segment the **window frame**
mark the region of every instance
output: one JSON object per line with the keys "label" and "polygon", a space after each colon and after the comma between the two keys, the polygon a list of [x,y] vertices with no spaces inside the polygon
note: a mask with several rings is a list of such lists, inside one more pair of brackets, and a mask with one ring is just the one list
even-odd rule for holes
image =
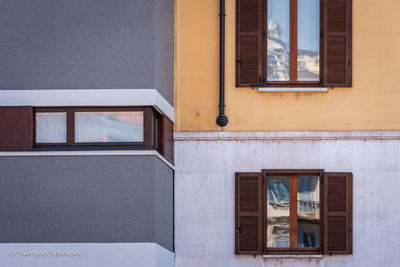
{"label": "window frame", "polygon": [[[140,106],[130,107],[94,107],[81,106],[77,107],[36,107],[33,112],[34,120],[33,132],[34,148],[39,149],[77,149],[100,148],[153,148],[159,151],[161,150],[161,146],[155,147],[153,139],[154,131],[154,123],[152,119],[156,116],[161,117],[155,109],[147,106],[145,107]],[[141,142],[75,142],[75,112],[103,112],[105,111],[113,112],[124,111],[139,111],[143,112],[143,141]],[[40,113],[42,112],[46,113],[57,112],[66,112],[67,116],[66,124],[67,138],[65,143],[36,143],[36,113]],[[159,132],[161,128],[160,118],[158,121],[159,125]],[[161,138],[161,131],[159,133],[159,141]]]}
{"label": "window frame", "polygon": [[324,71],[323,64],[323,57],[322,48],[324,47],[323,42],[322,28],[323,26],[323,0],[319,0],[320,4],[319,18],[319,29],[320,33],[319,42],[319,81],[298,81],[298,64],[297,66],[298,58],[298,42],[297,38],[298,26],[298,13],[297,4],[298,0],[289,0],[290,11],[289,16],[290,20],[289,25],[289,81],[268,81],[268,22],[267,15],[268,9],[267,0],[262,0],[263,2],[262,29],[264,38],[263,39],[261,47],[262,73],[263,77],[262,84],[263,87],[323,87],[323,75]]}
{"label": "window frame", "polygon": [[[262,218],[263,238],[262,240],[263,244],[263,250],[262,254],[267,255],[316,255],[323,254],[324,235],[323,208],[323,185],[324,169],[263,169],[261,172],[263,179],[263,214]],[[296,176],[305,176],[303,175],[312,176],[320,176],[320,230],[320,246],[317,248],[293,248],[294,240],[297,247],[297,219],[297,203],[293,198],[295,195],[297,199],[297,190],[290,190],[290,236],[289,243],[291,248],[267,248],[267,196],[267,176],[289,176],[290,189],[295,181],[297,189],[297,179],[292,178]],[[295,240],[291,239],[294,232],[295,232]],[[296,227],[292,228],[294,220]],[[292,217],[292,213],[296,215]]]}

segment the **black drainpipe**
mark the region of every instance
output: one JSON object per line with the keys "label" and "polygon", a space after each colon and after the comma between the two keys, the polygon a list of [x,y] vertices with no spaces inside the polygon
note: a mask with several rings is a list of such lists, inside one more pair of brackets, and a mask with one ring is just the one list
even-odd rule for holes
{"label": "black drainpipe", "polygon": [[229,120],[228,119],[228,118],[225,114],[225,104],[224,102],[225,98],[224,93],[225,95],[225,15],[226,17],[225,10],[225,0],[220,0],[220,15],[219,13],[220,19],[220,73],[219,92],[220,90],[219,99],[219,114],[217,118],[216,117],[216,122],[218,126],[223,127],[227,125]]}

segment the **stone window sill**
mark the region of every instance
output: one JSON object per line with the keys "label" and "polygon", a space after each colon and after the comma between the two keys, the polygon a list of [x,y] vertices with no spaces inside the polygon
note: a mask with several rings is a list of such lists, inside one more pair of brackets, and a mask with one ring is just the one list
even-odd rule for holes
{"label": "stone window sill", "polygon": [[328,88],[326,87],[259,87],[258,90],[258,92],[328,92]]}
{"label": "stone window sill", "polygon": [[263,258],[278,258],[280,259],[285,258],[289,259],[292,258],[296,259],[303,258],[311,259],[310,258],[320,259],[324,257],[323,256],[322,254],[305,255],[293,255],[290,254],[286,255],[262,255]]}

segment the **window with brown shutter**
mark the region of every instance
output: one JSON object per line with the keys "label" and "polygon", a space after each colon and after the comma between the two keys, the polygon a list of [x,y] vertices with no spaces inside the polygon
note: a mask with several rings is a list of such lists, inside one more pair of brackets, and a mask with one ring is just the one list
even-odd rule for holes
{"label": "window with brown shutter", "polygon": [[329,254],[352,254],[352,173],[324,173],[324,170],[317,169],[311,170],[275,170],[264,170],[260,173],[236,173],[236,195],[235,199],[236,211],[235,220],[236,224],[235,243],[235,254]]}
{"label": "window with brown shutter", "polygon": [[348,87],[352,86],[352,0],[311,0],[306,2],[298,0],[236,0],[236,86],[240,87],[259,86],[289,86],[304,87],[335,86]]}

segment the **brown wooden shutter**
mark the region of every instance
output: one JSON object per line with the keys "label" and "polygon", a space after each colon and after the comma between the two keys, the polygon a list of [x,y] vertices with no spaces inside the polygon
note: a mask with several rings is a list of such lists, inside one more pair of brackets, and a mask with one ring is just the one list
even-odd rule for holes
{"label": "brown wooden shutter", "polygon": [[33,145],[33,111],[32,107],[0,107],[0,150],[28,150],[32,149]]}
{"label": "brown wooden shutter", "polygon": [[324,254],[352,254],[352,173],[325,173],[324,180]]}
{"label": "brown wooden shutter", "polygon": [[168,116],[162,116],[162,147],[161,152],[162,150],[162,155],[171,162],[173,163],[174,159],[173,142],[173,122],[166,117]]}
{"label": "brown wooden shutter", "polygon": [[323,55],[324,73],[323,80],[324,86],[352,87],[352,0],[324,0],[323,5],[323,39],[324,44]]}
{"label": "brown wooden shutter", "polygon": [[263,188],[262,184],[261,173],[236,173],[235,182],[236,182],[235,219],[236,234],[235,235],[235,254],[261,254],[262,250],[262,206],[263,208],[262,201]]}
{"label": "brown wooden shutter", "polygon": [[261,51],[262,37],[263,33],[262,26],[262,0],[236,0],[236,86],[241,87],[256,85],[260,84],[260,80],[262,73]]}

